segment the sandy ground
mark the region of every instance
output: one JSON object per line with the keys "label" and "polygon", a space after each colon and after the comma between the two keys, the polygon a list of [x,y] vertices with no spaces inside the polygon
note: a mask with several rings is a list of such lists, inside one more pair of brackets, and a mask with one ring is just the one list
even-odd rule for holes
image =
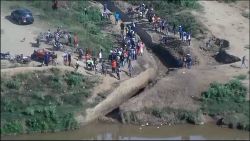
{"label": "sandy ground", "polygon": [[212,33],[214,35],[219,38],[222,38],[227,40],[230,41],[230,48],[227,52],[240,58],[242,58],[245,54],[249,59],[249,49],[246,49],[245,46],[249,45],[249,19],[242,16],[242,9],[239,8],[248,9],[249,9],[249,1],[238,1],[238,4],[232,4],[230,5],[235,5],[234,7],[224,3],[220,3],[216,1],[199,1],[199,3],[204,7],[204,11],[201,15],[201,13],[193,12],[198,18]]}

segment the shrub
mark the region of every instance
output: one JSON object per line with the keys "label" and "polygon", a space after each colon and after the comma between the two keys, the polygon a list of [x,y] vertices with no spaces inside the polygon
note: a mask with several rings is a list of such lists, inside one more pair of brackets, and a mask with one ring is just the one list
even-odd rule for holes
{"label": "shrub", "polygon": [[247,76],[243,74],[239,74],[241,75],[235,76],[236,79],[241,80],[245,80]]}
{"label": "shrub", "polygon": [[247,91],[246,87],[244,87],[240,81],[236,79],[237,80],[232,80],[225,84],[213,83],[210,86],[210,87],[206,93],[205,91],[202,95],[203,100],[202,103],[202,108],[203,112],[207,112],[210,116],[220,115],[225,118],[224,122],[231,128],[234,128],[238,126],[238,128],[241,128],[245,130],[249,130],[249,101],[246,101],[245,96],[246,98]]}
{"label": "shrub", "polygon": [[8,121],[5,123],[4,124],[2,129],[1,127],[1,133],[8,134],[16,133],[20,133],[24,130],[23,129],[20,121],[15,120],[13,121]]}
{"label": "shrub", "polygon": [[8,80],[6,83],[7,88],[12,89],[19,89],[20,87],[20,82],[16,80]]}

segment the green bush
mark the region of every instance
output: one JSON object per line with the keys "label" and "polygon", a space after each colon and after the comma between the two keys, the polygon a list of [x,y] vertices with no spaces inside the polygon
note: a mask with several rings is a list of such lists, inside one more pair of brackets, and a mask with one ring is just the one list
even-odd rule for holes
{"label": "green bush", "polygon": [[2,124],[4,124],[2,128],[1,129],[1,134],[10,134],[21,133],[23,132],[23,128],[20,121],[14,120],[16,121],[8,121],[4,123]]}
{"label": "green bush", "polygon": [[15,80],[8,80],[6,83],[6,87],[10,89],[19,89],[20,87],[20,82]]}
{"label": "green bush", "polygon": [[246,101],[246,97],[247,91],[246,87],[244,87],[240,81],[236,79],[237,80],[232,80],[225,84],[213,83],[210,86],[210,87],[206,93],[205,91],[202,95],[203,100],[202,103],[202,110],[212,116],[219,115],[221,115],[225,120],[224,122],[232,128],[238,128],[246,130],[249,130],[249,101]]}
{"label": "green bush", "polygon": [[81,83],[82,81],[81,77],[79,77],[79,75],[75,73],[70,73],[66,75],[66,80],[68,85],[71,86],[75,86]]}

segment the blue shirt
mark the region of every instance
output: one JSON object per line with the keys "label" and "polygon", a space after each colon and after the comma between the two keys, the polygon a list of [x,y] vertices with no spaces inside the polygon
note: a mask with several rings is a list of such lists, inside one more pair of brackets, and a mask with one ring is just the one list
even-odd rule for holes
{"label": "blue shirt", "polygon": [[118,20],[120,19],[120,14],[118,13],[115,14],[115,19]]}

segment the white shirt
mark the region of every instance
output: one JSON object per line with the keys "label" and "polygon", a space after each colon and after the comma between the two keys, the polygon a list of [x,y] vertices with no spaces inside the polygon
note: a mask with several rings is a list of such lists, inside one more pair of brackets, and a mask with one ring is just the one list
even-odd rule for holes
{"label": "white shirt", "polygon": [[99,56],[99,58],[102,58],[102,53],[100,51]]}

